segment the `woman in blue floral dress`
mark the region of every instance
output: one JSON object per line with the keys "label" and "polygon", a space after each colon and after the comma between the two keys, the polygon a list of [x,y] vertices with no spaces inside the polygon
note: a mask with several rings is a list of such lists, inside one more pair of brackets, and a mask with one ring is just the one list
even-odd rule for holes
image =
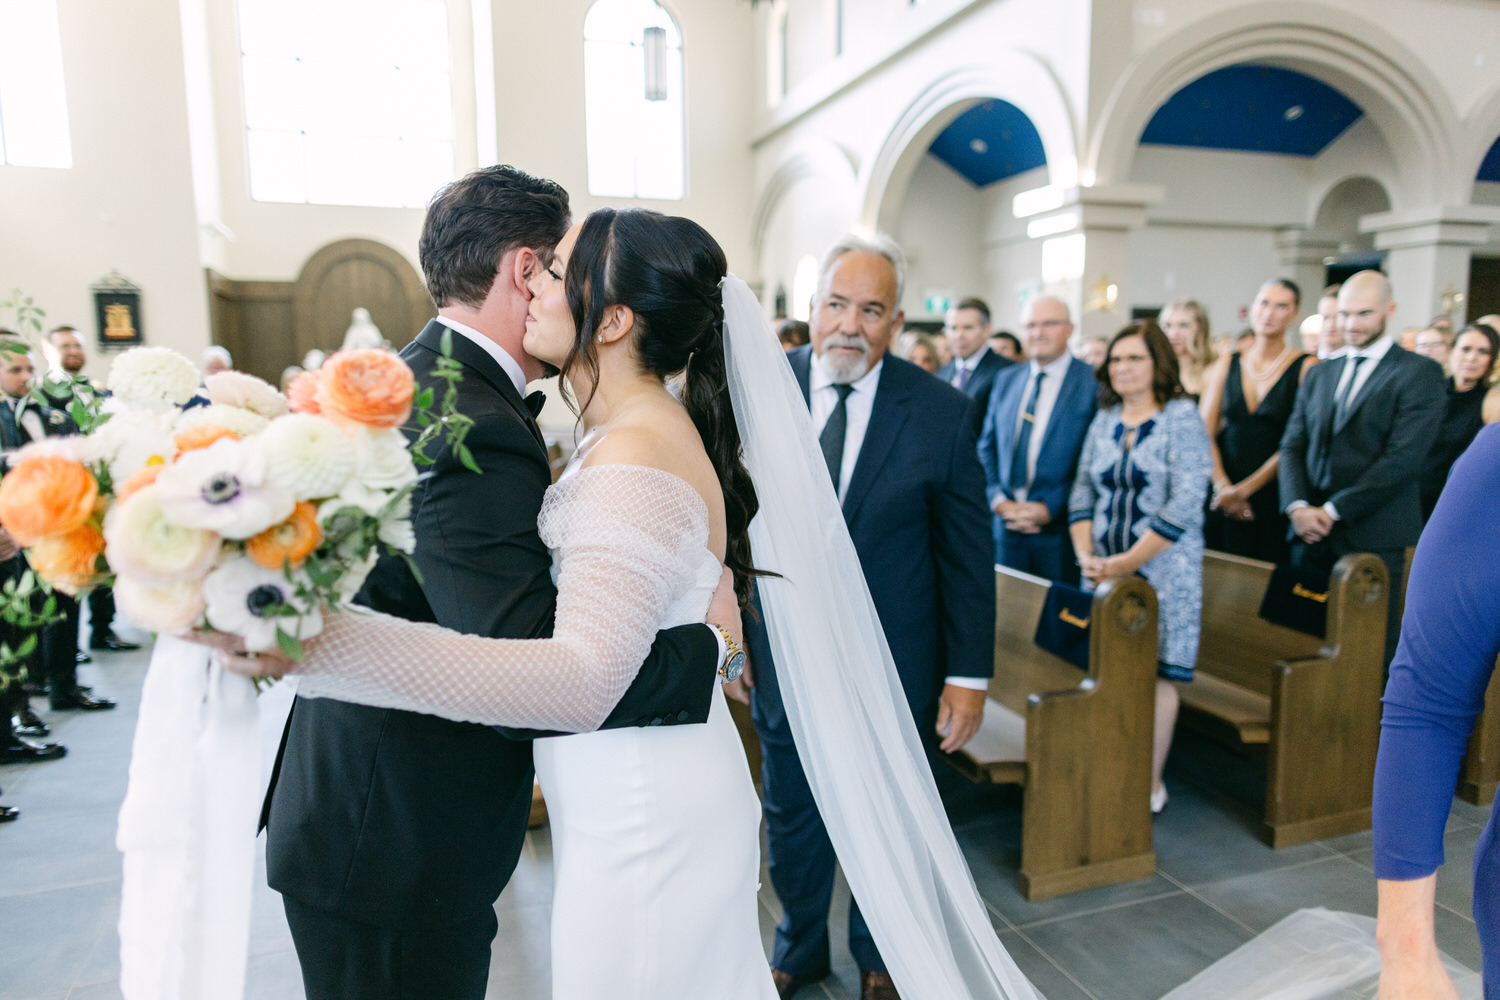
{"label": "woman in blue floral dress", "polygon": [[1105,364],[1099,368],[1100,406],[1086,437],[1070,499],[1070,532],[1085,586],[1091,588],[1107,578],[1141,574],[1157,592],[1159,611],[1158,673],[1151,803],[1153,812],[1161,812],[1167,797],[1162,775],[1178,711],[1178,694],[1171,681],[1192,681],[1198,650],[1201,623],[1204,508],[1212,469],[1208,435],[1197,410],[1180,383],[1177,360],[1168,340],[1154,322],[1144,321],[1122,329],[1109,342]]}

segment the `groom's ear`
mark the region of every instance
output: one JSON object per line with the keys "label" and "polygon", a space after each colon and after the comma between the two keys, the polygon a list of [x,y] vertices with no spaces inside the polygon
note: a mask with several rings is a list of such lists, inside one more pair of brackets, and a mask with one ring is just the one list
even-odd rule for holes
{"label": "groom's ear", "polygon": [[[541,260],[532,248],[522,247],[515,250],[509,263],[510,267],[507,278],[521,296],[528,300],[532,298],[529,285],[531,281],[543,267]],[[506,266],[502,261],[502,269]]]}

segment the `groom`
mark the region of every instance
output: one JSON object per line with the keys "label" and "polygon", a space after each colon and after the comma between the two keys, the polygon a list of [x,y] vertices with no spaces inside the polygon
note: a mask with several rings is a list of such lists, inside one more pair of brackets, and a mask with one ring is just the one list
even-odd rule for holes
{"label": "groom", "polygon": [[[268,883],[282,893],[309,1000],[423,998],[482,999],[497,922],[492,906],[514,870],[526,831],[533,781],[530,735],[324,699],[298,699],[292,708],[266,805]],[[569,225],[569,199],[562,187],[504,165],[478,170],[443,189],[430,205],[418,248],[428,288],[439,307],[437,316],[402,353],[422,387],[445,388],[434,376],[445,332],[463,372],[457,409],[474,421],[465,442],[484,474],[470,472],[445,445],[412,499],[419,581],[400,559],[383,558],[360,597],[377,610],[489,637],[531,638],[551,635],[555,600],[551,556],[535,527],[550,473],[546,447],[534,419],[541,394],[523,398],[525,383],[546,374],[520,347],[529,305],[528,278],[546,264]],[[706,722],[723,645],[715,628],[691,624],[664,632],[604,728]],[[737,608],[720,593],[709,618],[739,631]]]}

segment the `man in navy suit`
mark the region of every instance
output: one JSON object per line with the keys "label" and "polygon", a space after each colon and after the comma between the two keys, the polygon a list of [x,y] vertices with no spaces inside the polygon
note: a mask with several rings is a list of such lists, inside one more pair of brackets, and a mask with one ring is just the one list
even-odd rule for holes
{"label": "man in navy suit", "polygon": [[937,375],[976,401],[972,417],[976,436],[980,431],[994,380],[1000,372],[1013,366],[1014,362],[996,353],[989,345],[992,330],[990,309],[985,301],[975,296],[961,300],[947,312],[945,319],[945,335],[953,351],[953,360],[938,370]]}
{"label": "man in navy suit", "polygon": [[[1421,530],[1420,481],[1444,415],[1446,394],[1444,374],[1438,363],[1400,348],[1387,333],[1386,326],[1395,309],[1388,280],[1378,271],[1361,271],[1344,283],[1338,294],[1338,321],[1347,346],[1343,353],[1309,370],[1299,391],[1280,446],[1279,487],[1282,507],[1291,520],[1292,564],[1326,572],[1347,552],[1370,552],[1380,556],[1390,570],[1391,595],[1400,594],[1406,547],[1415,545]],[[1385,663],[1390,665],[1400,633],[1399,600],[1389,601]]]}
{"label": "man in navy suit", "polygon": [[[982,722],[987,678],[992,675],[995,596],[988,521],[971,417],[971,399],[887,351],[904,318],[899,306],[905,261],[894,241],[850,236],[838,241],[824,256],[811,316],[811,344],[787,353],[804,394],[913,717],[923,738],[949,752],[964,746]],[[783,708],[763,623],[746,620],[747,648],[754,673],[752,715],[763,746],[763,803],[768,826],[770,877],[784,908],[771,961],[782,998],[829,974],[828,917],[836,858],[801,767]],[[856,903],[850,913],[850,948],[861,970],[863,1000],[888,1000],[898,997]]]}
{"label": "man in navy suit", "polygon": [[1091,366],[1070,356],[1067,347],[1073,329],[1067,305],[1054,297],[1042,297],[1029,302],[1021,319],[1030,362],[1008,368],[997,375],[978,443],[979,460],[985,471],[987,499],[994,514],[995,561],[1012,569],[1076,585],[1080,576],[1067,531],[1067,503],[1086,433],[1095,413],[1098,383]]}

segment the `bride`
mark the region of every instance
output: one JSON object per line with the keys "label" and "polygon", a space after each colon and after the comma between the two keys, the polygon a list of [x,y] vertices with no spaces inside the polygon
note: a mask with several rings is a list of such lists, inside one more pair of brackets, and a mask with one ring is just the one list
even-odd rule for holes
{"label": "bride", "polygon": [[[536,741],[536,766],[553,826],[556,879],[552,923],[553,997],[776,997],[756,920],[759,810],[741,745],[722,696],[715,698],[707,725],[592,732],[628,686],[659,628],[701,620],[725,565],[742,600],[757,575],[776,660],[798,666],[782,681],[787,713],[812,788],[847,876],[904,997],[1029,999],[1038,996],[1001,948],[945,819],[801,396],[750,289],[727,274],[725,254],[709,234],[692,221],[640,210],[600,209],[569,232],[534,283],[523,348],[566,374],[586,432],[569,467],[547,495],[538,525],[554,556],[559,594],[553,639],[492,640],[358,610],[331,616],[300,664],[233,655],[230,636],[210,636],[240,673],[297,672],[300,693],[485,723],[581,733]],[[663,381],[683,372],[680,402]],[[766,488],[762,509],[751,474]]]}

